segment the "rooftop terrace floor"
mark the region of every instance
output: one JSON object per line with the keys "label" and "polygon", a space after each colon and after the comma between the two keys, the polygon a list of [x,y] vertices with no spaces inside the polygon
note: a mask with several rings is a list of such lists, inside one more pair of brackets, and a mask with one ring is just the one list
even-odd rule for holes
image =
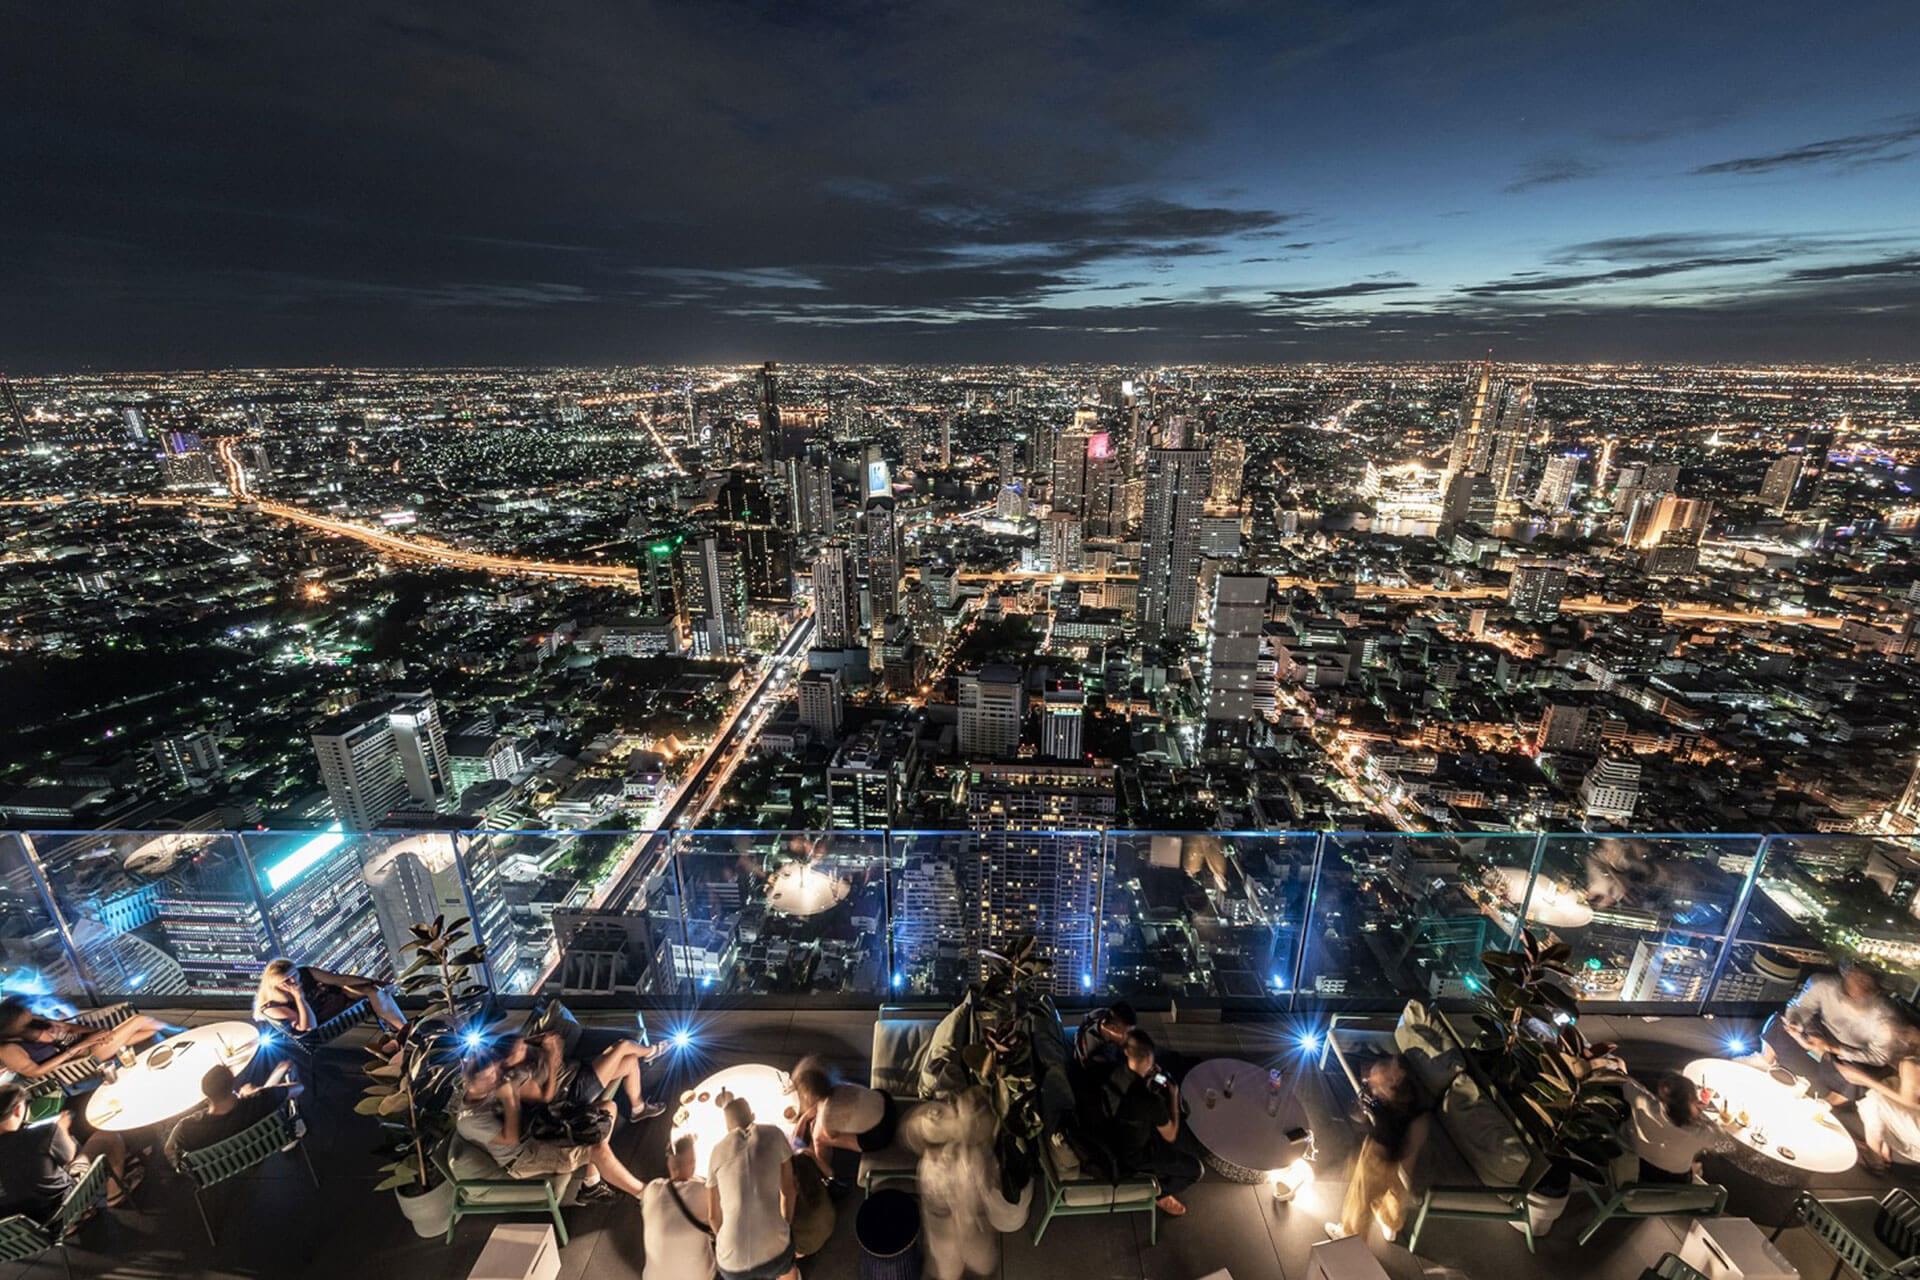
{"label": "rooftop terrace floor", "polygon": [[[219,1243],[208,1245],[184,1179],[156,1168],[130,1208],[101,1212],[67,1248],[74,1276],[125,1278],[264,1277],[327,1280],[351,1276],[461,1277],[467,1275],[495,1225],[517,1219],[473,1218],[461,1222],[452,1245],[415,1237],[386,1193],[373,1194],[372,1121],[350,1114],[358,1080],[349,1088],[337,1070],[319,1098],[307,1099],[308,1147],[321,1184],[315,1192],[297,1158],[281,1157],[206,1194]],[[1072,1276],[1079,1280],[1195,1280],[1223,1268],[1237,1280],[1304,1280],[1310,1246],[1323,1238],[1322,1223],[1336,1214],[1355,1143],[1344,1117],[1344,1084],[1310,1072],[1299,1090],[1320,1142],[1316,1178],[1291,1205],[1277,1206],[1266,1189],[1206,1179],[1184,1196],[1192,1212],[1180,1220],[1161,1219],[1158,1244],[1150,1245],[1143,1215],[1056,1218],[1037,1248],[1028,1231],[1003,1237],[998,1280]],[[1682,1240],[1686,1219],[1615,1219],[1582,1248],[1574,1240],[1593,1211],[1578,1195],[1559,1224],[1529,1256],[1522,1234],[1503,1223],[1434,1220],[1427,1226],[1418,1257],[1373,1235],[1370,1244],[1394,1280],[1465,1275],[1480,1280],[1549,1275],[1558,1280],[1630,1280]],[[703,1071],[748,1060],[788,1065],[807,1053],[821,1053],[864,1080],[873,1013],[755,1011],[717,1013],[702,1031]],[[1860,1167],[1840,1175],[1798,1175],[1758,1158],[1708,1155],[1707,1173],[1732,1193],[1727,1211],[1771,1227],[1786,1220],[1796,1193],[1877,1194],[1893,1183]],[[572,1242],[562,1253],[562,1280],[638,1280],[643,1236],[638,1206],[625,1200],[567,1209]],[[1719,1054],[1730,1024],[1692,1018],[1609,1018],[1586,1015],[1581,1024],[1592,1038],[1617,1040],[1636,1072],[1676,1069],[1691,1058]],[[1185,1055],[1277,1059],[1284,1042],[1271,1024],[1170,1022],[1146,1017],[1155,1039]],[[808,1280],[858,1276],[858,1250],[852,1230],[857,1191],[843,1204],[830,1246],[801,1267]],[[664,1117],[623,1129],[614,1140],[623,1158],[642,1179],[662,1175],[668,1120]],[[1796,1228],[1781,1236],[1780,1247],[1809,1280],[1825,1280],[1833,1259]],[[0,1269],[0,1280],[59,1280],[66,1267],[57,1251]],[[183,1025],[227,1015],[198,1012],[170,1017]],[[678,1091],[683,1080],[650,1081],[649,1090]]]}

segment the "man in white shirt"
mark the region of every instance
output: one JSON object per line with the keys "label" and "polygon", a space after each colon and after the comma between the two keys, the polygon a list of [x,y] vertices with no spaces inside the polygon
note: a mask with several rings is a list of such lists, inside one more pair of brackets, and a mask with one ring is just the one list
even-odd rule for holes
{"label": "man in white shirt", "polygon": [[727,1134],[716,1146],[709,1161],[709,1210],[715,1234],[715,1258],[722,1280],[799,1280],[790,1230],[797,1194],[797,1182],[792,1166],[793,1151],[785,1134],[775,1126],[754,1123],[754,1114],[745,1099],[735,1097],[725,1103]]}
{"label": "man in white shirt", "polygon": [[1863,965],[1849,964],[1838,974],[1812,975],[1784,1011],[1763,1030],[1763,1051],[1769,1062],[1780,1064],[1813,1084],[1815,1092],[1837,1106],[1858,1099],[1865,1091],[1841,1075],[1836,1064],[1845,1063],[1882,1076],[1894,1062],[1904,1017],[1883,991],[1878,974]]}
{"label": "man in white shirt", "polygon": [[696,1176],[696,1144],[693,1136],[687,1133],[676,1140],[669,1151],[668,1176],[650,1181],[641,1195],[645,1256],[641,1280],[712,1280],[715,1270],[714,1246],[709,1227],[709,1190],[706,1181]]}

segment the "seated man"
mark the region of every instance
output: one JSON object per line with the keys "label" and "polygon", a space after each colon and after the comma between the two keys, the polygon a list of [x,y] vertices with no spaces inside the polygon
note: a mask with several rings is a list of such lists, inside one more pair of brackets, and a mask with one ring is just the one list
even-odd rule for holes
{"label": "seated man", "polygon": [[1129,1033],[1123,1045],[1124,1063],[1113,1070],[1106,1085],[1108,1118],[1115,1157],[1122,1175],[1152,1175],[1159,1184],[1158,1208],[1173,1217],[1184,1215],[1187,1209],[1176,1196],[1201,1178],[1204,1170],[1196,1156],[1176,1145],[1181,1136],[1179,1088],[1157,1065],[1154,1042],[1138,1028]]}
{"label": "seated man", "polygon": [[280,1109],[288,1108],[304,1089],[298,1082],[290,1082],[291,1066],[284,1062],[275,1067],[263,1083],[236,1086],[233,1072],[224,1065],[215,1065],[204,1074],[200,1083],[205,1105],[176,1124],[166,1143],[167,1154],[177,1165],[179,1152],[202,1150],[241,1133]]}
{"label": "seated man", "polygon": [[1121,1064],[1123,1060],[1123,1047],[1129,1033],[1135,1029],[1138,1019],[1131,1005],[1124,1001],[1116,1001],[1112,1005],[1090,1011],[1082,1022],[1075,1037],[1075,1057],[1081,1068],[1103,1072]]}
{"label": "seated man", "polygon": [[696,1173],[697,1155],[694,1135],[684,1133],[670,1146],[666,1178],[656,1178],[647,1184],[641,1197],[645,1260],[641,1280],[711,1280],[715,1271],[714,1243],[709,1223],[708,1186]]}
{"label": "seated man", "polygon": [[586,1175],[580,1194],[582,1199],[612,1198],[617,1192],[640,1198],[643,1186],[613,1152],[605,1136],[612,1132],[612,1100],[595,1104],[605,1121],[591,1133],[564,1138],[543,1138],[530,1135],[520,1090],[507,1079],[499,1050],[489,1046],[470,1051],[461,1062],[462,1087],[456,1097],[454,1111],[456,1132],[468,1143],[483,1150],[510,1178],[527,1179],[578,1173]]}
{"label": "seated man", "polygon": [[1839,974],[1815,974],[1763,1033],[1763,1052],[1769,1063],[1776,1063],[1813,1084],[1815,1094],[1836,1105],[1858,1100],[1865,1090],[1842,1075],[1838,1065],[1843,1063],[1882,1076],[1896,1059],[1900,1033],[1907,1021],[1897,1006],[1884,994],[1878,974],[1866,966],[1848,963]]}
{"label": "seated man", "polygon": [[143,1179],[139,1165],[130,1165],[124,1141],[116,1133],[96,1132],[78,1147],[71,1134],[71,1113],[64,1111],[52,1120],[33,1125],[27,1124],[29,1097],[26,1089],[16,1084],[0,1085],[0,1215],[24,1214],[40,1222],[50,1222],[93,1159],[106,1158],[115,1185],[106,1202],[113,1207],[122,1204]]}

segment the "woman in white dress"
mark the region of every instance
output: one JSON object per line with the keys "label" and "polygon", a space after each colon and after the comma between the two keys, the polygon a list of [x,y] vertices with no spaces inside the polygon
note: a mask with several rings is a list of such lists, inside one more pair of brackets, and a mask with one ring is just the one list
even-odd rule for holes
{"label": "woman in white dress", "polygon": [[1848,1081],[1868,1090],[1856,1105],[1864,1131],[1865,1163],[1879,1171],[1894,1162],[1920,1164],[1920,1029],[1902,1026],[1894,1035],[1894,1074],[1884,1079],[1852,1064],[1835,1061],[1836,1070]]}

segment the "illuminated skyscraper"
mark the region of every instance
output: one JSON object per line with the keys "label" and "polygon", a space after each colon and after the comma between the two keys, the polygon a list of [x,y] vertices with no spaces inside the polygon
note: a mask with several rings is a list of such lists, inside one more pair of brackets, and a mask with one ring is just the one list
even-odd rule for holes
{"label": "illuminated skyscraper", "polygon": [[1216,503],[1230,505],[1239,503],[1242,495],[1243,476],[1247,454],[1246,444],[1239,439],[1225,438],[1215,442],[1211,449],[1212,479],[1210,499]]}
{"label": "illuminated skyscraper", "polygon": [[504,983],[519,965],[518,945],[509,920],[507,897],[497,879],[497,857],[486,845],[491,836],[461,837],[467,843],[464,857],[456,851],[454,835],[444,832],[426,832],[393,840],[365,842],[360,851],[363,878],[370,891],[380,928],[393,955],[399,955],[411,936],[411,925],[444,916],[449,920],[470,916],[476,941],[485,946],[487,963],[496,983]]}
{"label": "illuminated skyscraper", "polygon": [[1049,569],[1056,573],[1076,573],[1083,568],[1084,525],[1080,518],[1068,513],[1056,511],[1050,515],[1044,529],[1044,551]]}
{"label": "illuminated skyscraper", "polygon": [[873,630],[877,631],[886,617],[898,610],[900,581],[903,571],[903,539],[898,523],[888,464],[880,457],[877,446],[869,446],[865,465],[865,503],[863,515],[863,541]]}
{"label": "illuminated skyscraper", "polygon": [[1255,712],[1262,638],[1268,616],[1271,580],[1267,575],[1222,574],[1216,578],[1208,648],[1206,717],[1209,721],[1234,722],[1250,720]]}
{"label": "illuminated skyscraper", "polygon": [[1568,453],[1555,456],[1547,461],[1541,480],[1534,493],[1534,505],[1549,513],[1560,514],[1569,510],[1581,460],[1578,454]]}
{"label": "illuminated skyscraper", "polygon": [[1054,445],[1051,496],[1052,511],[1083,518],[1086,513],[1087,453],[1092,434],[1077,428],[1063,434]]}
{"label": "illuminated skyscraper", "polygon": [[1148,453],[1138,606],[1140,638],[1148,644],[1189,632],[1193,623],[1200,566],[1199,524],[1211,486],[1210,459],[1203,450],[1153,449]]}
{"label": "illuminated skyscraper", "polygon": [[773,462],[778,444],[781,423],[775,362],[766,362],[757,374],[758,408],[758,422],[762,445],[762,459],[769,463]]}
{"label": "illuminated skyscraper", "polygon": [[457,798],[450,794],[451,774],[445,728],[431,694],[399,694],[392,699],[363,705],[316,725],[311,735],[323,780],[338,819],[347,830],[372,830],[391,811],[408,805],[435,810]]}
{"label": "illuminated skyscraper", "polygon": [[1507,603],[1516,617],[1533,622],[1547,622],[1558,617],[1568,582],[1568,574],[1565,568],[1557,564],[1544,563],[1518,565],[1511,574]]}
{"label": "illuminated skyscraper", "polygon": [[1531,385],[1515,388],[1492,378],[1492,364],[1483,364],[1463,395],[1449,458],[1448,475],[1474,472],[1488,476],[1500,515],[1516,512],[1520,502],[1520,487],[1525,468],[1525,446],[1532,427],[1533,394]]}
{"label": "illuminated skyscraper", "polygon": [[798,707],[800,722],[812,729],[818,741],[830,743],[838,738],[842,721],[843,705],[839,673],[831,671],[808,671],[803,673],[798,684]]}
{"label": "illuminated skyscraper", "polygon": [[747,589],[739,548],[708,534],[679,548],[676,557],[681,602],[692,638],[692,651],[696,656],[727,657],[738,655],[746,646]]}
{"label": "illuminated skyscraper", "polygon": [[973,945],[1003,953],[1016,938],[1031,935],[1037,955],[1051,962],[1050,987],[1059,996],[1081,990],[1092,974],[1097,933],[1095,884],[1099,875],[1101,838],[1094,834],[1070,834],[1057,830],[975,834],[963,865],[967,883],[964,900],[972,909]]}
{"label": "illuminated skyscraper", "polygon": [[1763,479],[1759,495],[1761,503],[1777,515],[1784,514],[1793,504],[1806,464],[1805,456],[1798,454],[1787,454],[1776,459],[1769,466]]}
{"label": "illuminated skyscraper", "polygon": [[1082,756],[1086,694],[1080,689],[1049,690],[1042,696],[1041,754],[1060,760],[1077,760]]}
{"label": "illuminated skyscraper", "polygon": [[1015,666],[992,664],[978,670],[961,674],[958,681],[958,748],[962,757],[969,759],[992,759],[1010,757],[1018,750],[1025,710],[1023,673]]}
{"label": "illuminated skyscraper", "polygon": [[850,550],[844,543],[834,542],[823,547],[815,559],[812,575],[815,610],[815,647],[822,649],[842,649],[856,647],[860,617],[857,577]]}

